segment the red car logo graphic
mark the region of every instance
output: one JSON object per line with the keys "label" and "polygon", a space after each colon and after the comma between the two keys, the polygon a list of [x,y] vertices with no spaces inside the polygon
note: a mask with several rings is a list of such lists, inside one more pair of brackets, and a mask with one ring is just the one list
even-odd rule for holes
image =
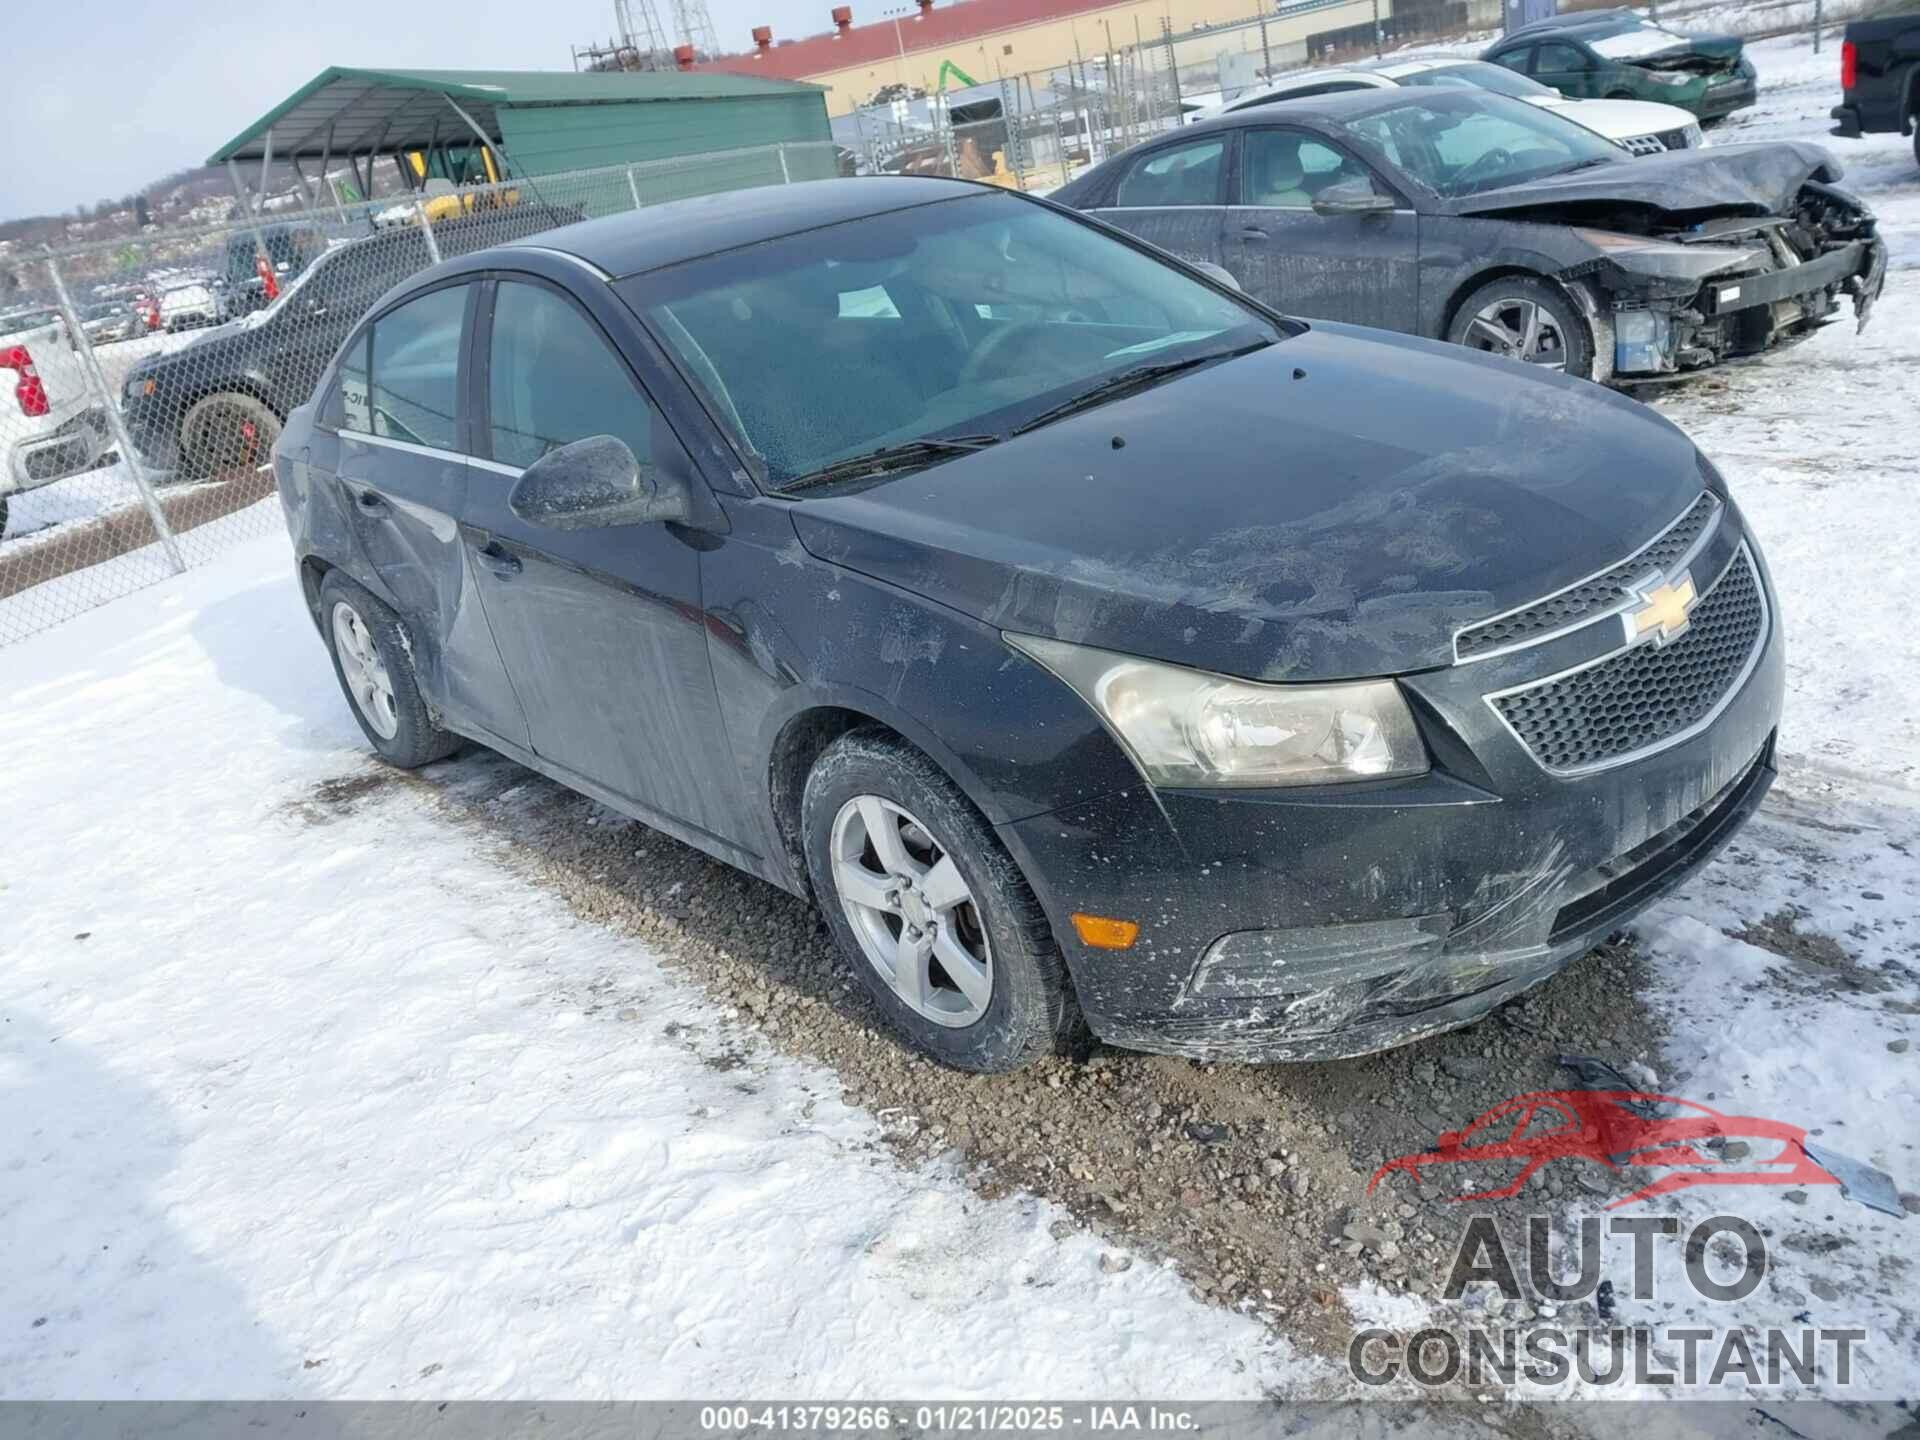
{"label": "red car logo graphic", "polygon": [[[1699,1185],[1762,1185],[1798,1187],[1841,1183],[1807,1154],[1804,1128],[1756,1117],[1727,1115],[1703,1105],[1670,1096],[1627,1090],[1536,1092],[1515,1097],[1485,1112],[1463,1130],[1443,1132],[1433,1150],[1396,1157],[1379,1167],[1369,1181],[1369,1194],[1388,1174],[1406,1173],[1418,1183],[1426,1167],[1452,1163],[1522,1162],[1518,1173],[1504,1186],[1453,1198],[1465,1202],[1512,1197],[1541,1166],[1562,1158],[1585,1158],[1618,1173],[1626,1167],[1664,1168],[1669,1171],[1630,1194],[1607,1203],[1608,1209]],[[1707,1143],[1716,1139],[1745,1141],[1735,1160]]]}

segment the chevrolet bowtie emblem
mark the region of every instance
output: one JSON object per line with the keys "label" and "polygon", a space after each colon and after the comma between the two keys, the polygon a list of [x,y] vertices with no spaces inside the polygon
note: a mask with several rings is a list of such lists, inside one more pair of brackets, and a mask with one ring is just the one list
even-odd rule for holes
{"label": "chevrolet bowtie emblem", "polygon": [[1630,643],[1636,643],[1651,636],[1657,645],[1664,645],[1689,629],[1689,615],[1698,598],[1691,574],[1682,574],[1678,580],[1665,582],[1636,591],[1641,603],[1623,613],[1626,636]]}

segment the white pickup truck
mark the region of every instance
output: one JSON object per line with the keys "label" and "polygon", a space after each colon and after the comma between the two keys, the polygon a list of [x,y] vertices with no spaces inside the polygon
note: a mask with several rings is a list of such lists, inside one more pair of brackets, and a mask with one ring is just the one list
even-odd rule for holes
{"label": "white pickup truck", "polygon": [[66,324],[58,314],[23,318],[29,327],[0,335],[0,534],[4,534],[10,497],[91,469],[112,446],[108,424],[82,358],[69,340]]}

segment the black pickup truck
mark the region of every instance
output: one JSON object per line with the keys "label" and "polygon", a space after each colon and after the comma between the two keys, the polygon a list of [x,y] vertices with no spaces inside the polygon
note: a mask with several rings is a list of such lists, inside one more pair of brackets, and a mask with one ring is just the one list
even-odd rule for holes
{"label": "black pickup truck", "polygon": [[1920,162],[1920,64],[1920,8],[1903,13],[1852,21],[1846,26],[1841,52],[1842,103],[1829,112],[1836,123],[1832,134],[1855,138],[1869,132],[1914,133],[1916,160]]}

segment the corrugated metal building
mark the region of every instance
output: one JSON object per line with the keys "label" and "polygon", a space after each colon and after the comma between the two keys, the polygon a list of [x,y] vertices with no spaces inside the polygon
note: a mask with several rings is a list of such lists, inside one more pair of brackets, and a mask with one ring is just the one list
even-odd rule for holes
{"label": "corrugated metal building", "polygon": [[422,152],[438,161],[473,144],[479,129],[510,171],[534,175],[752,147],[828,141],[831,137],[822,89],[779,78],[701,72],[587,73],[520,71],[411,71],[330,67],[215,152],[209,163],[358,157]]}
{"label": "corrugated metal building", "polygon": [[852,0],[825,11],[835,29],[796,40],[777,39],[769,26],[755,27],[756,50],[703,62],[695,73],[807,80],[828,87],[828,108],[836,117],[868,103],[880,88],[901,84],[931,92],[994,83],[1000,76],[1055,68],[1143,42],[1154,43],[1165,33],[1184,38],[1200,28],[1267,18],[1274,48],[1303,41],[1310,32],[1373,20],[1393,13],[1392,0],[1322,0],[1276,4],[1274,0],[937,0],[919,0],[911,9],[898,2],[887,12],[874,0]]}

